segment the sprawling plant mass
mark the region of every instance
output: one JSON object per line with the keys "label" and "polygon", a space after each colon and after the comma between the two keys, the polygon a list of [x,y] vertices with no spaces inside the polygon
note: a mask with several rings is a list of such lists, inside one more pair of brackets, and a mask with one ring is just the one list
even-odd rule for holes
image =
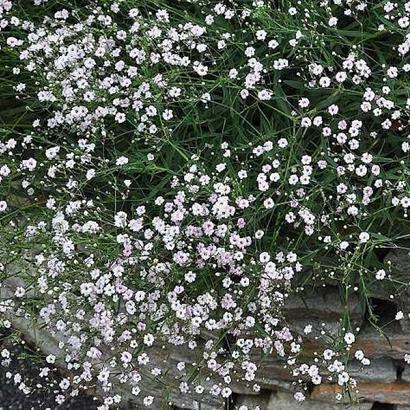
{"label": "sprawling plant mass", "polygon": [[[103,401],[100,410],[119,405],[132,396],[149,408],[158,399],[141,387],[147,382],[160,384],[166,397],[169,378],[177,379],[181,395],[200,397],[205,394],[230,398],[233,383],[244,382],[257,393],[260,357],[278,358],[294,377],[295,399],[302,402],[308,394],[306,385],[332,381],[351,394],[357,386],[345,363],[350,357],[362,366],[372,366],[365,353],[353,345],[360,330],[349,315],[352,298],[360,300],[374,326],[379,326],[368,302],[369,288],[390,286],[393,295],[407,290],[408,281],[396,278],[389,264],[382,263],[385,250],[394,247],[406,248],[409,237],[410,1],[334,0],[119,1],[0,0],[1,86],[0,141],[1,332],[17,345],[35,328],[55,340],[32,346],[32,353],[47,358],[37,369],[43,383],[32,385],[11,369],[7,373],[25,394],[51,385],[57,404],[85,389],[96,393]],[[337,285],[345,311],[336,330],[308,322],[300,328],[286,314],[287,299],[305,291],[328,284]],[[178,362],[175,368],[157,359],[159,352],[172,348],[188,350],[192,360]],[[304,340],[318,343],[315,361],[304,359]],[[2,365],[8,367],[14,360],[8,348],[1,348]],[[409,312],[399,312],[398,320]]]}

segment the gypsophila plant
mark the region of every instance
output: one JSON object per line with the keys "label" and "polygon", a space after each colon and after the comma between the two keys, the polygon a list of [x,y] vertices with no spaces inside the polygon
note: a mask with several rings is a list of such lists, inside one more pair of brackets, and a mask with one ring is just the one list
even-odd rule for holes
{"label": "gypsophila plant", "polygon": [[[51,388],[57,405],[85,390],[104,400],[99,409],[122,406],[131,398],[149,408],[162,399],[174,403],[170,387],[176,379],[178,394],[199,401],[206,394],[228,401],[238,383],[244,383],[256,393],[263,389],[263,362],[268,359],[277,361],[289,375],[297,402],[307,399],[311,386],[333,382],[341,388],[336,398],[360,396],[355,379],[349,373],[349,362],[372,366],[365,352],[354,347],[361,329],[351,317],[352,300],[358,300],[373,326],[384,332],[370,302],[372,289],[384,287],[395,296],[408,291],[409,281],[395,275],[394,269],[382,260],[389,248],[409,249],[410,63],[410,2],[361,0],[113,1],[0,0],[1,87],[0,138],[1,333],[16,345],[27,339],[36,344],[31,325],[48,335],[33,349],[47,364],[38,371],[43,384],[31,385],[18,374],[6,373],[25,395],[39,388]],[[288,299],[325,286],[336,286],[344,311],[335,330],[308,321],[301,328],[286,315]],[[158,360],[169,349],[188,352],[189,360]],[[6,347],[1,350],[2,366],[9,367],[14,359]],[[160,385],[164,397],[157,397],[146,388],[151,382]],[[308,359],[305,350],[315,350],[315,360]],[[397,321],[410,312],[398,312]]]}

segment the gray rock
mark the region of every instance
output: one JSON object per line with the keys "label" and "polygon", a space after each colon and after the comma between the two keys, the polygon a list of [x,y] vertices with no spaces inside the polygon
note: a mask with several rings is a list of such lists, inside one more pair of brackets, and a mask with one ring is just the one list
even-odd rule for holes
{"label": "gray rock", "polygon": [[391,267],[391,274],[394,279],[409,286],[395,284],[383,285],[382,289],[394,295],[394,300],[397,304],[397,310],[402,310],[405,314],[403,319],[399,321],[401,328],[404,332],[410,332],[410,319],[407,315],[410,302],[410,292],[408,288],[410,285],[410,254],[408,249],[398,248],[390,251],[386,256],[384,261]]}
{"label": "gray rock", "polygon": [[[410,382],[410,365],[406,364],[403,365],[404,368],[400,376],[401,381]],[[404,364],[404,359],[403,362]]]}
{"label": "gray rock", "polygon": [[363,307],[355,294],[350,295],[347,303],[344,303],[338,289],[333,286],[328,286],[324,287],[307,290],[299,294],[290,296],[286,301],[283,311],[286,319],[291,328],[302,335],[306,325],[312,325],[313,329],[312,333],[304,337],[311,338],[318,336],[323,329],[333,336],[335,336],[340,332],[341,324],[341,319],[344,314],[348,312],[350,319],[350,326],[353,328],[360,327],[364,319],[364,312]]}
{"label": "gray rock", "polygon": [[370,410],[373,404],[371,403],[364,403],[348,405],[343,404],[329,403],[311,400],[307,399],[300,403],[296,402],[292,394],[287,393],[283,392],[272,393],[266,410],[295,410],[299,409],[304,410]]}
{"label": "gray rock", "polygon": [[351,377],[355,378],[359,382],[377,382],[386,383],[395,382],[397,378],[396,368],[392,359],[388,358],[382,358],[378,359],[371,360],[371,365],[367,366],[363,366],[357,361],[352,362],[348,366],[349,373]]}
{"label": "gray rock", "polygon": [[235,401],[233,409],[236,410],[263,410],[267,409],[271,394],[269,393],[265,393],[258,395],[254,396],[244,395],[239,395]]}

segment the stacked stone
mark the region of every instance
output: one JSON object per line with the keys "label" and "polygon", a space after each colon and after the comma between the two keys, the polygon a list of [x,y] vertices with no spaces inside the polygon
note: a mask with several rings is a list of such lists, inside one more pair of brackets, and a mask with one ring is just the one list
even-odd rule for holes
{"label": "stacked stone", "polygon": [[[404,294],[395,294],[386,284],[369,290],[369,295],[383,328],[383,334],[366,319],[366,309],[354,292],[343,303],[337,287],[329,283],[327,286],[307,291],[291,297],[286,305],[285,315],[295,330],[301,332],[307,323],[313,325],[313,331],[305,342],[303,353],[306,357],[306,363],[313,359],[315,353],[324,349],[321,330],[325,329],[328,334],[337,333],[343,325],[340,320],[347,307],[352,328],[360,328],[354,347],[355,351],[361,349],[371,361],[371,365],[365,367],[358,365],[358,361],[349,364],[349,374],[358,381],[359,403],[337,402],[335,396],[340,390],[339,385],[325,382],[317,386],[312,386],[308,399],[298,405],[293,396],[295,386],[294,379],[288,370],[279,361],[265,357],[259,359],[259,372],[256,381],[262,388],[258,393],[254,392],[251,383],[246,383],[239,380],[233,381],[231,388],[234,394],[227,403],[224,399],[207,394],[195,396],[181,395],[178,388],[179,382],[172,373],[171,369],[175,369],[178,362],[194,363],[195,359],[190,351],[181,349],[158,349],[154,365],[163,368],[166,364],[170,370],[168,378],[163,385],[145,383],[140,386],[142,390],[140,396],[151,395],[157,398],[155,408],[218,410],[228,409],[247,410],[291,410],[300,408],[310,410],[329,410],[346,409],[359,410],[382,409],[410,410],[410,365],[405,364],[404,355],[410,353],[410,322],[409,318],[398,321],[394,320],[397,311],[409,309],[408,296]],[[9,318],[15,328],[23,332],[27,341],[35,345],[45,354],[59,355],[58,343],[60,339],[58,334],[49,334],[23,317],[14,317],[10,314]],[[410,258],[406,251],[398,249],[389,252],[384,260],[402,281],[409,282],[410,270]],[[126,398],[125,408],[142,408],[138,398],[129,394],[121,384],[116,386],[117,392]],[[17,278],[4,284],[0,289],[1,299],[10,297],[19,283]],[[219,382],[210,378],[204,382],[210,385]],[[157,399],[167,396],[162,402]]]}

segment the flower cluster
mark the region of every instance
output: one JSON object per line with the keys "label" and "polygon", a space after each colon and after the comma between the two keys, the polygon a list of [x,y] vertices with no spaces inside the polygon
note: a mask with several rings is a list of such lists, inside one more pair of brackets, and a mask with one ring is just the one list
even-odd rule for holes
{"label": "flower cluster", "polygon": [[[51,341],[38,347],[46,362],[38,376],[52,387],[58,404],[83,390],[95,389],[103,402],[101,409],[119,406],[130,398],[147,407],[158,405],[147,383],[176,387],[177,393],[200,401],[205,396],[227,401],[239,382],[259,393],[264,360],[278,360],[294,381],[296,401],[303,401],[309,393],[308,386],[332,381],[350,395],[358,386],[349,372],[349,360],[363,367],[371,364],[366,352],[354,347],[362,326],[349,318],[351,298],[364,298],[368,307],[371,289],[382,283],[405,291],[407,285],[394,278],[394,269],[381,258],[387,248],[406,246],[409,207],[410,105],[409,88],[410,2],[376,4],[368,0],[270,1],[90,1],[82,8],[49,0],[35,0],[27,12],[19,1],[0,0],[0,36],[5,97],[11,95],[0,130],[0,236],[2,263],[0,267],[1,327],[24,333],[27,323],[38,323]],[[306,321],[301,329],[286,315],[288,303],[306,290],[330,285],[339,287],[344,310],[337,330]],[[304,341],[314,345],[315,357],[311,362],[303,355]],[[183,359],[162,360],[163,351],[184,352]],[[32,391],[17,373],[13,380],[26,395]],[[3,367],[12,364],[9,350],[1,350]],[[56,368],[69,370],[55,383]],[[376,327],[375,315],[367,314]]]}

